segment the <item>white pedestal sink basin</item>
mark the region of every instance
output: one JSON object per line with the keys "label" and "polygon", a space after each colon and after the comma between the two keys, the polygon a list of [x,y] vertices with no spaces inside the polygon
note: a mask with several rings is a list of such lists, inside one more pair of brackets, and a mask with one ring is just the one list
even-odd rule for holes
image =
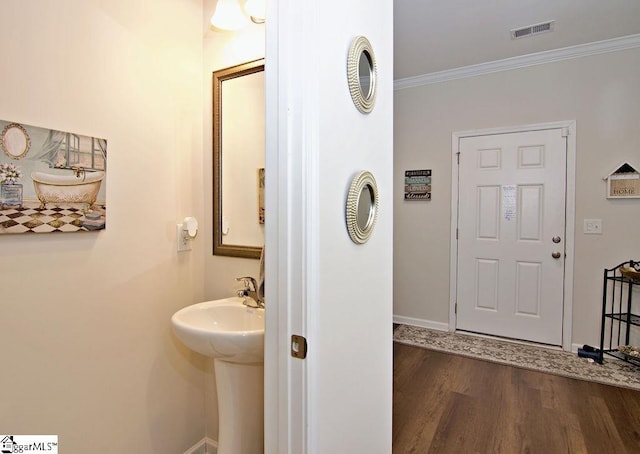
{"label": "white pedestal sink basin", "polygon": [[264,354],[264,309],[260,309],[248,307],[243,304],[244,298],[233,297],[224,299],[205,302],[192,305],[184,308],[175,313],[172,318],[172,322],[176,336],[189,348],[206,356],[223,359],[227,361],[241,363],[263,362]]}
{"label": "white pedestal sink basin", "polygon": [[195,304],[181,309],[172,316],[172,326],[177,337],[190,349],[214,359],[218,399],[219,427],[218,454],[262,454],[264,433],[263,429],[264,329],[264,309],[250,308],[243,304],[244,298],[232,297],[224,299]]}

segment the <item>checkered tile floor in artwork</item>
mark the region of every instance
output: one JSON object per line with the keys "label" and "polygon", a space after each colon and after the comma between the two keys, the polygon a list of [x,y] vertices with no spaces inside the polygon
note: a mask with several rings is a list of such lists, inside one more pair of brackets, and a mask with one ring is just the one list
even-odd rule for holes
{"label": "checkered tile floor in artwork", "polygon": [[[25,202],[23,206],[18,208],[7,208],[0,210],[0,234],[17,233],[28,233],[70,232],[94,230],[96,229],[84,225],[86,219],[81,207],[65,206],[49,206],[40,210],[38,202]],[[99,214],[104,215],[104,211]]]}

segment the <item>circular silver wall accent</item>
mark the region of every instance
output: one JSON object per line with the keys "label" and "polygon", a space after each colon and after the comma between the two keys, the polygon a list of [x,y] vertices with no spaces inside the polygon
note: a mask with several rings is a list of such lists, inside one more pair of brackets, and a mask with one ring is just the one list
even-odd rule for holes
{"label": "circular silver wall accent", "polygon": [[359,36],[354,39],[350,46],[347,62],[347,73],[349,89],[354,103],[357,109],[363,113],[370,113],[374,107],[376,95],[377,83],[377,67],[372,47],[368,39],[363,36]]}
{"label": "circular silver wall accent", "polygon": [[378,188],[374,177],[369,171],[362,171],[356,175],[351,183],[347,196],[346,209],[346,222],[349,235],[354,243],[359,244],[365,243],[371,235],[377,219],[378,205]]}

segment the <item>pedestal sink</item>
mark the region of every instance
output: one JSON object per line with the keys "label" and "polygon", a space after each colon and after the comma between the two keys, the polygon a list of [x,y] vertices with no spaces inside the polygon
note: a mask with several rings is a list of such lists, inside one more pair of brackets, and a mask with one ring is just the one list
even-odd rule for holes
{"label": "pedestal sink", "polygon": [[172,326],[177,337],[190,349],[214,359],[218,401],[219,427],[218,454],[262,454],[264,433],[263,425],[264,339],[264,309],[247,307],[243,304],[244,298],[233,297],[195,304],[181,309],[172,316]]}

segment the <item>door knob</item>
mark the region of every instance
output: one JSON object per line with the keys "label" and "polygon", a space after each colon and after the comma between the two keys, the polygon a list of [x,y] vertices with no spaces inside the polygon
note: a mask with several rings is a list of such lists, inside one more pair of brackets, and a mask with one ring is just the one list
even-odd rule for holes
{"label": "door knob", "polygon": [[560,243],[561,239],[559,236],[554,236],[552,239],[553,243]]}
{"label": "door knob", "polygon": [[561,252],[556,251],[552,253],[552,257],[555,259],[559,259],[561,256]]}

